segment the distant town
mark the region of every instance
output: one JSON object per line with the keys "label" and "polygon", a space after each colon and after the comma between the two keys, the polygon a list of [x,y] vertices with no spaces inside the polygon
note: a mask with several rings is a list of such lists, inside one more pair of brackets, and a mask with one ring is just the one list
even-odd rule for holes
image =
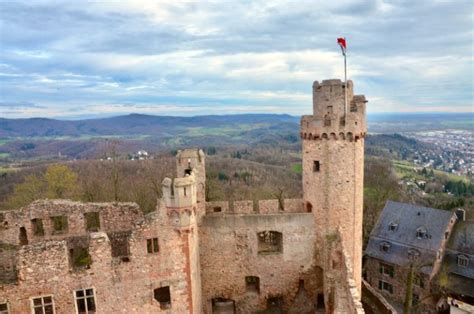
{"label": "distant town", "polygon": [[421,167],[428,168],[432,168],[459,175],[472,177],[474,173],[474,132],[466,130],[441,130],[439,131],[433,131],[410,133],[406,135],[419,141],[429,144],[421,150],[415,152],[413,162]]}

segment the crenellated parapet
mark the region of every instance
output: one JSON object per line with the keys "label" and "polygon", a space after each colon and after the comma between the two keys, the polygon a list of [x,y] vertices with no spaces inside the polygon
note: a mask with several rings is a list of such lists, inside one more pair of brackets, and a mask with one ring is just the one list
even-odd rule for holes
{"label": "crenellated parapet", "polygon": [[353,95],[353,85],[352,81],[347,81],[347,108],[345,108],[345,84],[339,80],[325,80],[320,83],[316,80],[313,85],[313,115],[306,115],[301,117],[301,131],[300,135],[302,139],[311,140],[345,140],[352,141],[365,137],[367,130],[365,115],[366,98],[362,95]]}
{"label": "crenellated parapet", "polygon": [[195,223],[196,219],[197,196],[196,185],[195,170],[193,170],[181,178],[165,178],[162,183],[162,190],[163,196],[162,200],[166,209],[167,214],[170,219],[170,223],[175,227],[181,229],[189,228]]}

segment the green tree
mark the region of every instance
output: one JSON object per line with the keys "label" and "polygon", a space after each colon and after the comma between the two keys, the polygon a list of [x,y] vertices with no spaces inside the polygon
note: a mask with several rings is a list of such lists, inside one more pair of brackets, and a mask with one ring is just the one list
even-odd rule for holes
{"label": "green tree", "polygon": [[44,179],[47,185],[46,196],[49,198],[59,198],[72,197],[75,193],[77,183],[78,175],[67,166],[62,164],[56,164],[48,167],[44,175]]}
{"label": "green tree", "polygon": [[15,186],[13,194],[9,198],[7,203],[8,208],[18,208],[26,205],[32,202],[37,199],[44,197],[45,186],[45,182],[39,177],[35,175],[29,175],[25,177],[23,182]]}

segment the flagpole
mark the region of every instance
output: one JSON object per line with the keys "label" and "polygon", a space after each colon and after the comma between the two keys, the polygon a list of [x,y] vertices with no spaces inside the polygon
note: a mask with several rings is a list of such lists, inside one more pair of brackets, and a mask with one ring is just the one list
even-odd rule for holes
{"label": "flagpole", "polygon": [[341,38],[337,38],[337,42],[339,45],[341,49],[342,53],[344,57],[344,121],[345,121],[347,113],[347,69],[346,50],[346,42],[345,37],[339,37]]}
{"label": "flagpole", "polygon": [[344,79],[345,85],[344,102],[345,105],[344,110],[344,120],[346,119],[347,109],[347,67],[346,56],[346,52],[344,52]]}

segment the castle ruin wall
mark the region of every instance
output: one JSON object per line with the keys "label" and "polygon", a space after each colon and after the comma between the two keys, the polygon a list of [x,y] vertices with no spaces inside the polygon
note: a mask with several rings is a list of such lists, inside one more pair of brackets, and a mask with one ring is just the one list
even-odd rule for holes
{"label": "castle ruin wall", "polygon": [[[314,222],[310,213],[280,213],[278,214],[218,215],[208,215],[203,218],[200,228],[201,272],[205,313],[211,313],[213,299],[225,299],[235,301],[236,313],[249,313],[266,309],[268,300],[272,298],[281,297],[283,302],[283,309],[301,313],[304,307],[314,309],[316,305],[316,295],[323,292],[323,276],[322,271],[314,262]],[[280,232],[282,236],[282,247],[280,252],[269,252],[259,253],[258,232],[273,231]],[[258,292],[254,290],[248,291],[246,276],[258,277],[259,285]],[[299,290],[303,290],[299,295],[303,295],[304,301],[297,305],[295,303]]]}

